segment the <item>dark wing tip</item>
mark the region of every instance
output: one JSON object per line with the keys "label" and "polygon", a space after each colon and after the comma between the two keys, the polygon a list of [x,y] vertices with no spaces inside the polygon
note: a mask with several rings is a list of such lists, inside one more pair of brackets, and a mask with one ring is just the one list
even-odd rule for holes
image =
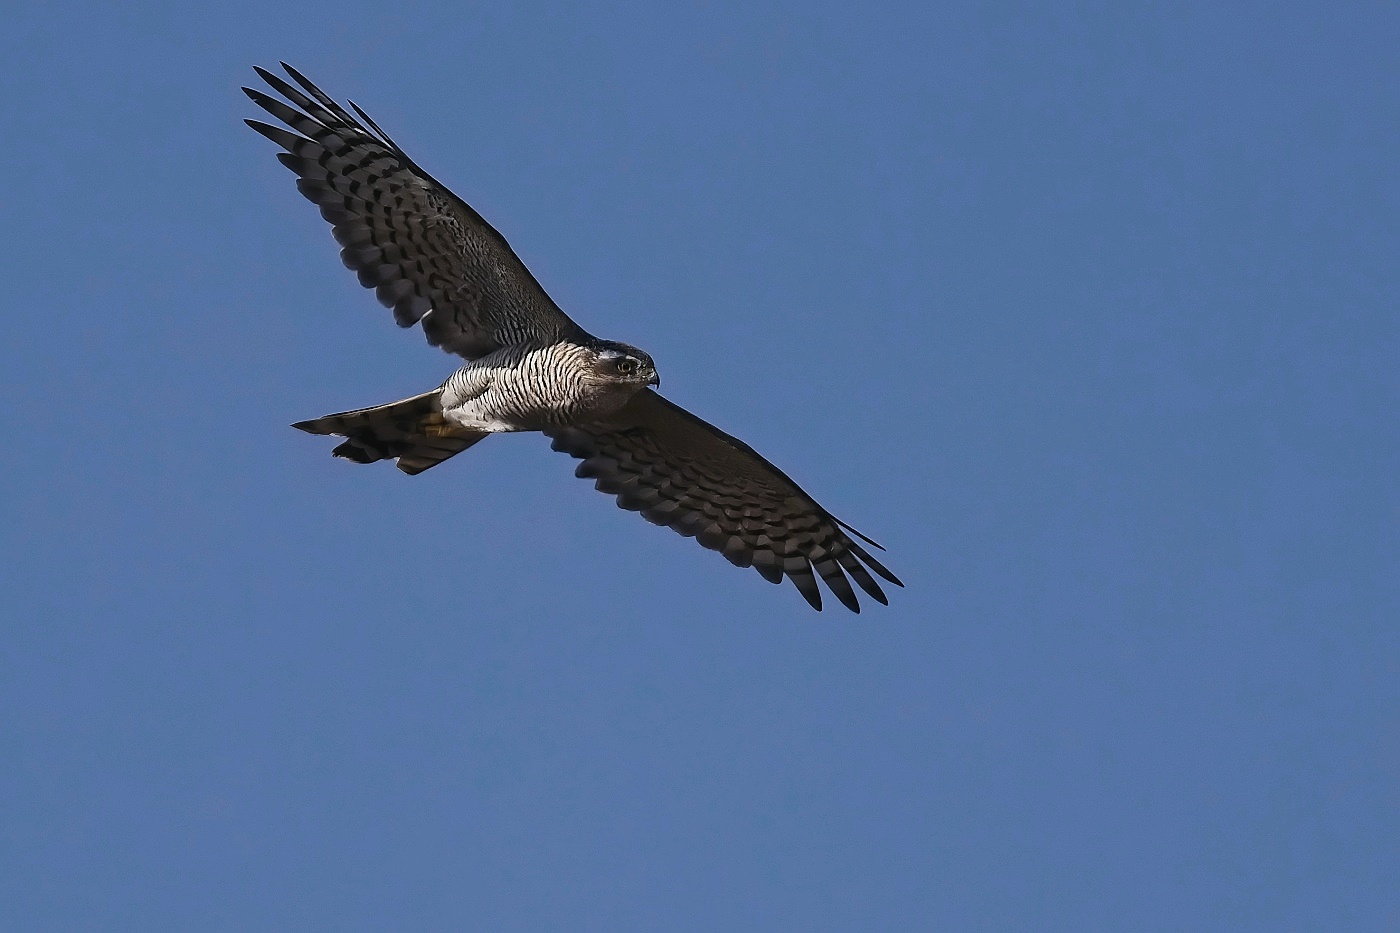
{"label": "dark wing tip", "polygon": [[904,584],[898,578],[858,544],[848,539],[847,546],[851,552],[880,576],[887,581],[903,588]]}
{"label": "dark wing tip", "polygon": [[894,574],[882,565],[872,560],[871,559],[870,564],[885,580],[904,589],[905,584]]}
{"label": "dark wing tip", "polygon": [[859,600],[849,586],[843,590],[835,586],[830,586],[829,580],[828,583],[832,592],[843,606],[854,614],[860,614],[861,610]]}
{"label": "dark wing tip", "polygon": [[830,516],[831,520],[841,528],[857,537],[864,542],[882,551],[886,550],[882,545],[862,533],[848,524],[834,516]]}
{"label": "dark wing tip", "polygon": [[[289,152],[294,145],[306,142],[305,138],[293,133],[286,129],[253,119],[246,119],[242,121],[253,130]],[[289,154],[282,152],[279,156]]]}
{"label": "dark wing tip", "polygon": [[813,562],[812,567],[816,573],[843,605],[854,613],[860,613],[860,607],[858,598],[839,562],[832,554]]}
{"label": "dark wing tip", "polygon": [[784,570],[785,574],[815,611],[822,611],[823,603],[820,589],[808,566],[806,570]]}
{"label": "dark wing tip", "polygon": [[260,106],[267,110],[267,102],[271,102],[275,105],[285,106],[282,102],[277,100],[266,93],[258,89],[245,86],[241,88],[245,95]]}
{"label": "dark wing tip", "polygon": [[391,139],[366,112],[357,105],[353,100],[348,100],[349,105],[354,111],[365,123],[368,127],[380,136],[383,140],[396,149],[398,149],[397,145]]}

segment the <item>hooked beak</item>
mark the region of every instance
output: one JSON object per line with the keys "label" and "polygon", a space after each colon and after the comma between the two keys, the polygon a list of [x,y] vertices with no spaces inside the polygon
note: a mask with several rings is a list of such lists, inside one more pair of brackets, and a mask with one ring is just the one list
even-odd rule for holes
{"label": "hooked beak", "polygon": [[660,379],[658,374],[654,374],[652,378],[648,381],[647,385],[654,387],[659,388],[660,384]]}

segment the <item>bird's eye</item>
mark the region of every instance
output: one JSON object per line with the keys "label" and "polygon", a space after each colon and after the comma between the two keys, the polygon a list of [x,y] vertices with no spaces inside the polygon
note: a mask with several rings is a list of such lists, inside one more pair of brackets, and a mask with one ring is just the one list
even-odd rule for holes
{"label": "bird's eye", "polygon": [[617,361],[615,365],[618,372],[623,375],[630,375],[636,373],[639,367],[638,361],[628,356]]}

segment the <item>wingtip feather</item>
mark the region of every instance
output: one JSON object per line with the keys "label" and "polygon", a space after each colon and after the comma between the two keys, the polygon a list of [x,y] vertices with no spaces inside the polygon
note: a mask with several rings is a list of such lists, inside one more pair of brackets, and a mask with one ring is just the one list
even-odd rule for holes
{"label": "wingtip feather", "polygon": [[882,551],[886,550],[882,545],[862,533],[848,524],[834,516],[830,516],[832,521],[837,525],[846,531],[854,535],[864,542]]}

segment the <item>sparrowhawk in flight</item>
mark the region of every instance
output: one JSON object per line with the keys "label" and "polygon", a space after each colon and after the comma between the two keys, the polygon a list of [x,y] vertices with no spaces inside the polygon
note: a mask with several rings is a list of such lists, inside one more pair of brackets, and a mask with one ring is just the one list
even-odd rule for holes
{"label": "sparrowhawk in flight", "polygon": [[719,552],[738,567],[751,567],[772,584],[788,577],[814,609],[822,606],[819,576],[842,603],[856,613],[860,607],[850,581],[881,603],[888,602],[872,572],[892,584],[903,584],[861,545],[878,545],[833,516],[755,450],[657,394],[659,379],[652,357],[631,345],[592,337],[555,304],[502,237],[476,211],[421,169],[359,108],[350,102],[356,118],[289,65],[282,65],[295,85],[259,67],[256,72],[291,105],[253,88],[243,88],[251,100],[293,131],[250,119],[247,124],[282,148],[277,158],[298,176],[297,187],[330,223],[344,262],[406,328],[419,323],[429,342],[468,361],[438,389],[391,404],[335,414],[293,425],[309,433],[345,437],[332,453],[360,464],[393,458],[407,475],[425,471],[497,432],[538,431],[552,438],[552,447],[581,460],[576,472],[628,509]]}

